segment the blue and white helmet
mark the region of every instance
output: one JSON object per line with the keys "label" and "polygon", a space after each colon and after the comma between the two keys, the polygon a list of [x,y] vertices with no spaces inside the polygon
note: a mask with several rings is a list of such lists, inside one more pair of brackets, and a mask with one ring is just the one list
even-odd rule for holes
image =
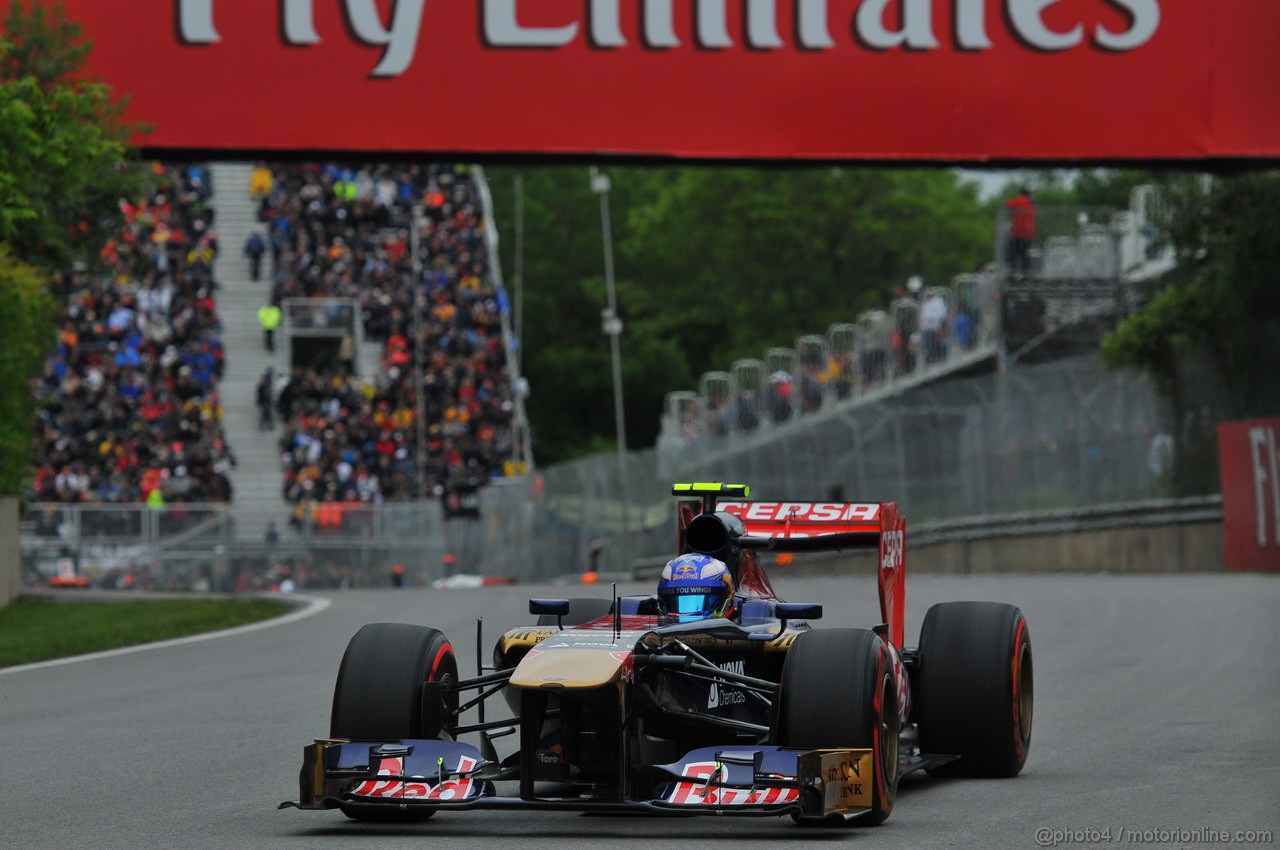
{"label": "blue and white helmet", "polygon": [[679,622],[690,622],[713,617],[729,617],[733,612],[735,588],[732,575],[724,562],[703,554],[684,554],[665,564],[658,586],[658,595],[669,617]]}

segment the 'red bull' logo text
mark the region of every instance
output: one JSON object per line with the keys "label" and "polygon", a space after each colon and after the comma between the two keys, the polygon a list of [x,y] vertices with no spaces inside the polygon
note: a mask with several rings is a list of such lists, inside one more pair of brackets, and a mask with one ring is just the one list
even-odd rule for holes
{"label": "'red bull' logo text", "polygon": [[[591,48],[611,51],[636,45],[664,51],[689,46],[709,51],[743,47],[761,52],[792,47],[819,52],[850,44],[872,51],[899,49],[926,51],[942,48],[939,32],[947,11],[956,50],[983,51],[994,47],[990,34],[1001,19],[1018,42],[1031,49],[1046,52],[1064,51],[1088,44],[1108,51],[1131,51],[1149,42],[1160,28],[1161,0],[1095,0],[1096,6],[1120,12],[1128,25],[1114,30],[1103,23],[1046,23],[1046,13],[1061,0],[951,0],[943,14],[935,16],[937,0],[858,0],[850,21],[837,20],[829,0],[746,0],[742,15],[742,39],[736,41],[729,0],[693,0],[694,16],[688,31],[682,33],[685,3],[670,0],[588,0],[586,16],[570,12],[557,24],[521,24],[520,11],[538,8],[533,0],[477,0],[483,41],[490,48],[517,49],[563,48],[584,37]],[[378,0],[340,0],[354,40],[383,48],[383,56],[371,72],[372,77],[397,77],[409,68],[418,50],[427,0],[394,0],[385,19]],[[216,25],[216,0],[177,0],[177,31],[185,44],[214,45],[222,40]],[[289,47],[321,45],[325,36],[317,31],[312,0],[281,0],[278,13],[282,39]],[[782,15],[792,15],[789,45],[779,24]],[[638,4],[643,12],[634,28],[628,25]],[[266,14],[274,14],[268,4],[261,4]],[[991,12],[992,4],[1004,14]]]}

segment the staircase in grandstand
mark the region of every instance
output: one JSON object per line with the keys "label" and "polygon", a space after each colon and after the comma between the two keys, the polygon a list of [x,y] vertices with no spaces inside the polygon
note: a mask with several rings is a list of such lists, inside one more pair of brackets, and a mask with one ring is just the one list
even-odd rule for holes
{"label": "staircase in grandstand", "polygon": [[214,271],[219,285],[217,303],[226,353],[225,372],[220,387],[226,438],[238,462],[231,475],[233,490],[232,506],[236,540],[262,543],[269,521],[275,519],[277,528],[283,528],[280,489],[278,431],[260,430],[254,389],[268,367],[278,376],[288,372],[287,342],[278,331],[274,353],[266,351],[256,311],[269,300],[271,289],[271,257],[264,258],[261,279],[253,282],[243,248],[251,232],[265,233],[256,216],[257,206],[249,194],[251,163],[218,162],[211,165],[215,192],[212,203],[217,211],[216,221],[221,247]]}

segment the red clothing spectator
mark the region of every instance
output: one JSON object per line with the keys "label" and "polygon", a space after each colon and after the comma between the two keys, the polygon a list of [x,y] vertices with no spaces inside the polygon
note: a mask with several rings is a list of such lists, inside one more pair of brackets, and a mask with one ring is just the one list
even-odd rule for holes
{"label": "red clothing spectator", "polygon": [[1009,262],[1015,274],[1025,275],[1030,272],[1030,251],[1035,235],[1036,211],[1027,188],[1023,187],[1019,193],[1004,203],[1010,214],[1010,241]]}

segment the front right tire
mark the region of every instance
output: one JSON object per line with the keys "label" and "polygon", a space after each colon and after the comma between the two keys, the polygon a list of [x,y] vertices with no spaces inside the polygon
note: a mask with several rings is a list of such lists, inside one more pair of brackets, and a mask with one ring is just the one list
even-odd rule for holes
{"label": "front right tire", "polygon": [[[451,724],[457,708],[457,695],[445,695],[437,700],[424,698],[424,683],[447,684],[458,680],[457,660],[452,647],[441,631],[426,627],[397,623],[366,624],[350,641],[340,666],[332,704],[330,736],[358,741],[385,742],[439,737]],[[348,804],[339,807],[351,819],[374,822],[418,822],[434,816],[434,810],[401,810],[387,806]]]}
{"label": "front right tire", "polygon": [[439,705],[423,700],[424,683],[450,683],[458,680],[456,655],[446,637],[436,629],[400,623],[381,623],[364,625],[350,641],[341,663],[333,696],[330,737],[364,741],[393,741],[416,738],[437,738],[445,730],[457,705],[456,695],[444,698]]}

